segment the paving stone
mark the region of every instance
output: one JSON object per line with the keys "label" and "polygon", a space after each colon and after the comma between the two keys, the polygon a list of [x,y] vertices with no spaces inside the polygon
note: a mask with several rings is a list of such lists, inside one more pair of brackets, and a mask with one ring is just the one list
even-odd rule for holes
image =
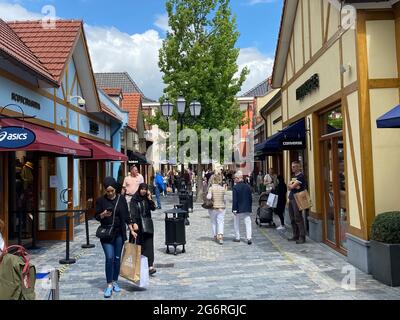
{"label": "paving stone", "polygon": [[[186,229],[187,243],[185,254],[167,255],[164,236],[165,229],[163,211],[159,210],[153,213],[155,228],[155,264],[163,265],[174,264],[169,268],[158,268],[155,276],[150,278],[150,287],[146,290],[139,289],[124,279],[120,279],[121,293],[113,294],[112,300],[185,300],[189,299],[202,300],[240,300],[244,299],[265,300],[340,300],[377,299],[400,300],[400,288],[390,288],[376,281],[370,276],[356,269],[356,290],[346,290],[341,283],[344,275],[342,271],[348,264],[344,257],[332,251],[325,246],[310,240],[302,246],[287,242],[287,238],[291,236],[289,227],[285,232],[279,232],[274,229],[260,229],[253,223],[253,245],[249,246],[244,240],[240,243],[234,243],[233,215],[230,213],[231,199],[229,194],[228,208],[225,220],[225,243],[221,246],[212,240],[208,212],[197,203],[189,218],[191,223]],[[86,241],[84,225],[77,226],[75,241],[71,243],[71,257],[77,257],[76,264],[64,267],[60,283],[60,298],[67,300],[103,300],[103,290],[105,286],[104,256],[102,248],[95,234],[98,222],[90,220],[90,242],[96,244],[96,248],[83,250],[80,246]],[[65,256],[65,244],[58,242],[40,242],[41,250],[31,251],[32,259],[38,270],[62,267],[57,262]],[[179,201],[175,195],[162,198],[162,208],[171,208]],[[38,284],[37,289],[38,299],[47,299],[48,289]],[[241,236],[245,235],[244,223],[241,221]]]}

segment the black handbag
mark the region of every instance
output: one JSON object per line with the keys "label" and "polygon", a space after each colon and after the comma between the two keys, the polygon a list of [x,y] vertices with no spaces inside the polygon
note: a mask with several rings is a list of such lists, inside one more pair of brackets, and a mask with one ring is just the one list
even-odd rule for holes
{"label": "black handbag", "polygon": [[96,237],[103,240],[109,240],[113,239],[115,230],[114,226],[116,211],[120,199],[120,195],[119,194],[117,201],[117,202],[114,208],[113,217],[113,221],[112,225],[100,225],[97,230],[96,233]]}
{"label": "black handbag", "polygon": [[[143,217],[142,213],[144,210],[144,208],[142,208],[142,209],[140,212],[141,221],[142,225],[142,229],[143,233],[152,234],[154,234],[154,226],[153,221],[151,217]],[[137,205],[139,206],[143,206],[145,205],[141,202]]]}

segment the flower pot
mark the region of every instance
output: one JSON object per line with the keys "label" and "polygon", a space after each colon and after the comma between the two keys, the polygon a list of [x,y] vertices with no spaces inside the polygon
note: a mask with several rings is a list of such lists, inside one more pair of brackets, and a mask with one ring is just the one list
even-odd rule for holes
{"label": "flower pot", "polygon": [[400,244],[388,244],[371,240],[370,244],[371,264],[371,273],[375,279],[389,286],[394,287],[400,286]]}

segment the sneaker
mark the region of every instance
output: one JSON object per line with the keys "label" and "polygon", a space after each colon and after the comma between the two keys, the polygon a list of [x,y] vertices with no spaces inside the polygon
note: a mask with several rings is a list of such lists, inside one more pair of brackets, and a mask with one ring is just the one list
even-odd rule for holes
{"label": "sneaker", "polygon": [[238,239],[234,239],[233,242],[236,242],[238,243],[242,240]]}
{"label": "sneaker", "polygon": [[121,289],[116,281],[115,283],[114,281],[113,286],[113,291],[116,292],[121,292]]}
{"label": "sneaker", "polygon": [[277,228],[275,229],[279,231],[287,229],[285,227],[285,226],[282,225]]}
{"label": "sneaker", "polygon": [[107,287],[104,291],[104,298],[110,298],[112,296],[113,288],[114,287]]}
{"label": "sneaker", "polygon": [[150,268],[149,270],[149,274],[152,275],[156,273],[156,269],[154,268]]}
{"label": "sneaker", "polygon": [[300,238],[291,237],[293,238],[289,238],[288,241],[295,242],[293,241],[298,241],[299,239]]}
{"label": "sneaker", "polygon": [[252,240],[250,239],[247,240],[248,245],[251,245],[252,244]]}

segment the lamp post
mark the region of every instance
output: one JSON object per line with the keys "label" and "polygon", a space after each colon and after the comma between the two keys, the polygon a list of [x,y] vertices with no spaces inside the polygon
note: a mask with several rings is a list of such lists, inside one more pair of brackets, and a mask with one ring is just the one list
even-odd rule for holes
{"label": "lamp post", "polygon": [[[176,103],[180,125],[180,129],[182,132],[183,128],[183,123],[186,107],[186,101],[184,97],[180,95],[176,101]],[[167,118],[171,117],[173,113],[174,106],[168,99],[161,105],[163,115]],[[200,102],[196,101],[194,101],[190,103],[189,107],[192,117],[196,117],[200,116],[202,107]],[[183,176],[184,170],[184,163],[182,163],[181,166],[181,172]]]}

